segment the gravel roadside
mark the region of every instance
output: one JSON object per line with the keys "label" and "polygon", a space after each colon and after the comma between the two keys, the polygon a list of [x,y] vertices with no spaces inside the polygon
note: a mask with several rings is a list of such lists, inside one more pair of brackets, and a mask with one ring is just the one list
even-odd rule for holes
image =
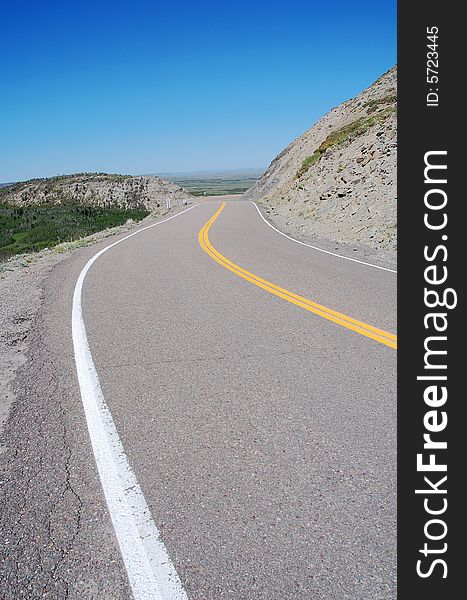
{"label": "gravel roadside", "polygon": [[162,209],[153,213],[140,222],[129,221],[123,225],[101,231],[72,242],[66,242],[40,252],[17,255],[0,264],[0,353],[2,369],[0,380],[0,435],[1,435],[12,403],[15,397],[14,390],[14,382],[17,371],[27,360],[28,342],[32,325],[44,298],[44,282],[54,268],[68,258],[80,248],[94,244],[106,238],[117,235],[147,224],[156,218],[162,217],[169,212]]}
{"label": "gravel roadside", "polygon": [[138,223],[130,222],[122,226],[102,231],[72,243],[66,243],[39,253],[18,255],[0,266],[0,351],[2,370],[0,381],[0,408],[1,412],[0,461],[1,465],[0,498],[0,597],[4,600],[30,598],[107,600],[129,598],[131,594],[113,530],[106,508],[94,462],[76,382],[69,375],[74,367],[71,341],[64,342],[63,331],[71,326],[62,320],[70,311],[70,295],[83,259],[74,261],[78,249],[92,253],[92,248],[85,248],[111,237],[150,224],[168,211],[162,210]]}

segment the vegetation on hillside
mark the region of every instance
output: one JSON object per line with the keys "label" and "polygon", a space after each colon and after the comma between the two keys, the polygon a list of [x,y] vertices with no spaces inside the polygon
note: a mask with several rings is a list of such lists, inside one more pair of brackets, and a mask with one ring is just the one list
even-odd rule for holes
{"label": "vegetation on hillside", "polygon": [[116,208],[103,208],[64,203],[66,204],[22,207],[15,207],[0,204],[0,260],[4,260],[14,254],[41,250],[47,247],[53,247],[61,242],[75,240],[104,229],[124,224],[129,219],[139,221],[150,213],[145,210],[127,210]]}
{"label": "vegetation on hillside", "polygon": [[[296,178],[299,178],[309,170],[311,166],[317,163],[325,152],[334,146],[342,144],[351,138],[364,134],[371,127],[386,120],[392,114],[396,111],[395,107],[391,106],[371,116],[366,117],[362,117],[342,127],[331,132],[312,155],[305,158],[297,172]],[[380,107],[374,103],[377,101],[373,101],[366,104],[371,105],[370,108],[375,110]],[[386,103],[386,98],[378,99],[380,103]]]}
{"label": "vegetation on hillside", "polygon": [[394,104],[397,100],[397,96],[395,94],[392,94],[368,101],[363,106],[367,108],[367,114],[371,114],[380,108],[384,105]]}

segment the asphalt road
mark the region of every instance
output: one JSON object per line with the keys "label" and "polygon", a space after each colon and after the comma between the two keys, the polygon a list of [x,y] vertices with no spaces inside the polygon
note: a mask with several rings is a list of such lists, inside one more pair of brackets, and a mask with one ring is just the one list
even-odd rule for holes
{"label": "asphalt road", "polygon": [[[199,243],[199,232],[219,208],[220,202],[206,202],[173,219],[123,241],[98,258],[87,273],[82,292],[83,319],[102,390],[126,454],[169,555],[190,599],[389,599],[396,598],[396,351],[388,345],[300,306],[243,277],[208,254]],[[9,495],[4,504],[4,522],[9,523],[11,549],[2,567],[8,576],[1,598],[131,598],[131,591],[93,457],[76,375],[70,325],[73,289],[85,262],[109,241],[81,251],[55,269],[49,278],[28,364],[18,385],[24,401],[14,408],[9,430]],[[251,203],[236,201],[227,203],[209,228],[209,241],[216,252],[249,273],[309,301],[386,332],[396,333],[396,278],[395,274],[324,254],[288,240],[266,226]]]}

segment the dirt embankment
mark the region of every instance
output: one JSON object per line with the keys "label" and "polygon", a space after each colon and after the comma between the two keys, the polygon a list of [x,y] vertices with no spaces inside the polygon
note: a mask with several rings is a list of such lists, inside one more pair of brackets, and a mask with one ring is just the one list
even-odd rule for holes
{"label": "dirt embankment", "polygon": [[244,198],[258,202],[269,218],[283,230],[298,238],[320,242],[323,246],[359,256],[368,256],[394,264],[396,259],[397,235],[396,207],[397,105],[397,68],[394,67],[356,97],[333,109],[275,158],[266,172],[253,187],[244,194]]}

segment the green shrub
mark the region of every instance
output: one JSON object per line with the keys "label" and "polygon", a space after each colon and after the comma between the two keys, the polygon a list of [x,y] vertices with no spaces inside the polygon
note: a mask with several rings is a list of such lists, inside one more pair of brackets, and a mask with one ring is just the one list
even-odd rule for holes
{"label": "green shrub", "polygon": [[362,117],[330,133],[327,138],[323,141],[315,152],[304,160],[297,172],[296,178],[299,178],[308,171],[310,167],[317,163],[326,151],[334,146],[339,145],[344,143],[352,137],[356,137],[363,134],[374,125],[382,122],[395,112],[395,107],[389,107],[378,114],[368,117]]}
{"label": "green shrub", "polygon": [[397,99],[397,95],[393,94],[376,99],[372,100],[362,105],[367,108],[367,114],[370,114],[374,112],[383,105],[396,103]]}
{"label": "green shrub", "polygon": [[305,159],[302,163],[297,173],[296,177],[299,178],[306,172],[310,169],[309,168],[317,162],[321,156],[321,152],[320,149],[318,149],[310,156]]}

